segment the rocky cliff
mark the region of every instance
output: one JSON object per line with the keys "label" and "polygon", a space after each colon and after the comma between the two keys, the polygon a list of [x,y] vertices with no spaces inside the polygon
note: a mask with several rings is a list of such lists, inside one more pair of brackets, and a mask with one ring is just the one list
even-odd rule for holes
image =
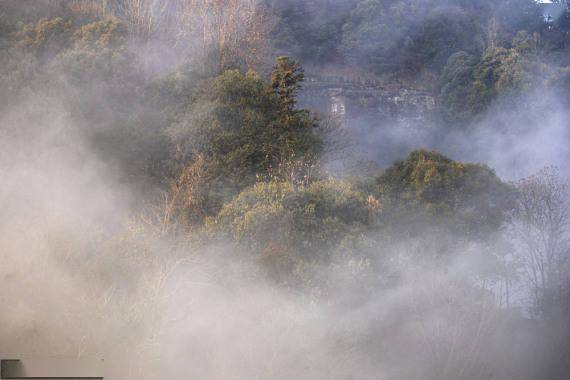
{"label": "rocky cliff", "polygon": [[367,118],[378,121],[422,120],[435,108],[435,99],[430,93],[420,90],[401,88],[387,88],[374,81],[364,81],[358,82],[345,80],[337,77],[319,78],[309,77],[306,81],[302,92],[299,98],[301,106],[315,110],[324,115],[334,116],[350,127],[352,120]]}

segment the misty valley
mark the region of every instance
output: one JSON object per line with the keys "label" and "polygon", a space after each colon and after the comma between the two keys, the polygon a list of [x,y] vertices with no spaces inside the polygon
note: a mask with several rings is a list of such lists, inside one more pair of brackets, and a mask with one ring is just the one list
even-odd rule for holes
{"label": "misty valley", "polygon": [[0,8],[0,379],[81,379],[148,380],[154,379],[551,380],[570,380],[570,3],[560,0],[2,0]]}

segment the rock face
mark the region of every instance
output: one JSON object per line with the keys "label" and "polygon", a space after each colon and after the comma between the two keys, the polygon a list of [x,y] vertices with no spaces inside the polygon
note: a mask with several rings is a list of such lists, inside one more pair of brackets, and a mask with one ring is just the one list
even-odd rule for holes
{"label": "rock face", "polygon": [[435,108],[435,99],[430,93],[411,89],[387,89],[375,82],[362,82],[358,83],[345,81],[340,78],[328,78],[324,79],[308,78],[304,84],[304,88],[299,98],[301,106],[315,110],[322,114],[335,117],[345,125],[350,127],[352,121],[356,120],[369,119],[378,122],[387,121],[422,120]]}
{"label": "rock face", "polygon": [[335,120],[343,127],[342,142],[347,145],[354,163],[344,163],[340,157],[338,166],[347,165],[353,168],[362,168],[361,162],[373,163],[377,165],[388,165],[417,147],[429,146],[432,136],[432,116],[436,103],[435,98],[429,92],[406,88],[387,88],[373,81],[350,81],[339,78],[319,79],[308,77],[303,86],[303,90],[299,97],[299,106],[318,112],[321,117]]}

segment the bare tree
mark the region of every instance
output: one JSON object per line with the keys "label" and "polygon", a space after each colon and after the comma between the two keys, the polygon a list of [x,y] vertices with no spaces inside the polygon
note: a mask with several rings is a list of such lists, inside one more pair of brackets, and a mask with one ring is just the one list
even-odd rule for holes
{"label": "bare tree", "polygon": [[113,9],[115,14],[126,23],[130,36],[139,38],[143,40],[148,40],[159,28],[163,23],[171,2],[167,0],[117,0],[113,5]]}
{"label": "bare tree", "polygon": [[177,7],[177,27],[176,38],[179,43],[193,44],[204,56],[215,62],[218,70],[241,64],[248,66],[259,65],[260,57],[268,55],[267,35],[271,30],[273,18],[259,6],[255,0],[179,0]]}
{"label": "bare tree", "polygon": [[276,20],[274,14],[254,0],[126,0],[104,1],[95,3],[84,0],[72,0],[75,11],[94,12],[89,6],[93,7],[98,15],[114,15],[126,25],[130,38],[149,47],[148,43],[160,41],[155,47],[165,45],[176,47],[176,51],[188,58],[204,63],[204,69],[216,73],[231,67],[254,68],[260,71],[269,68],[272,60],[269,34],[273,30]]}
{"label": "bare tree", "polygon": [[189,164],[183,167],[180,176],[174,181],[171,184],[169,192],[164,192],[161,198],[148,205],[146,212],[139,216],[140,221],[149,229],[159,236],[163,236],[181,229],[183,233],[186,232],[199,223],[206,215],[204,208],[205,197],[204,188],[206,179],[205,162],[202,155],[196,155],[193,161]]}
{"label": "bare tree", "polygon": [[561,179],[556,168],[547,167],[535,175],[519,181],[516,185],[518,192],[518,199],[512,222],[512,228],[517,244],[518,258],[522,266],[535,311],[540,314],[544,312],[545,307],[562,293],[567,285],[570,274],[570,242],[568,237],[570,224],[570,206],[568,190],[568,184]]}

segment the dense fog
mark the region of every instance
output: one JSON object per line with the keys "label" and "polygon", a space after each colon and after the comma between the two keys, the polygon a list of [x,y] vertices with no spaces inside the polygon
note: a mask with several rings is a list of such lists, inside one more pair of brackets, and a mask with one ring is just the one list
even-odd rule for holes
{"label": "dense fog", "polygon": [[[0,2],[0,297],[0,359],[95,358],[106,379],[450,379],[527,379],[564,380],[570,376],[570,226],[569,167],[570,16],[564,2],[545,5],[531,0],[428,1],[334,0],[38,0]],[[407,99],[389,94],[418,93],[434,103],[420,114]],[[346,115],[332,113],[337,92],[346,100]]]}

